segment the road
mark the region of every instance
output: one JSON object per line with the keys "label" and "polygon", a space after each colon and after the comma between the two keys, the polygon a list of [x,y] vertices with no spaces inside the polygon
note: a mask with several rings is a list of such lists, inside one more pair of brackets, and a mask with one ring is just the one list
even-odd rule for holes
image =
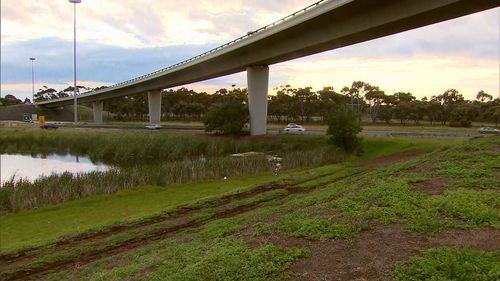
{"label": "road", "polygon": [[[435,137],[444,138],[448,137],[455,138],[459,137],[464,138],[469,138],[481,135],[475,132],[459,131],[410,131],[412,130],[404,131],[380,130],[364,130],[358,135],[368,137]],[[70,127],[63,127],[60,129],[77,130],[110,131],[120,131],[145,132],[171,134],[189,134],[194,135],[207,134],[203,129],[193,128],[164,128],[157,130],[152,130],[144,128],[113,128],[101,127],[97,128],[93,127],[80,127],[76,128]],[[304,133],[307,135],[326,135],[326,130],[317,129],[315,130],[308,130]],[[277,135],[281,134],[280,130],[274,129],[268,129],[268,135]]]}
{"label": "road", "polygon": [[[157,130],[152,130],[139,126],[127,126],[129,127],[112,126],[102,125],[104,126],[85,125],[77,127],[73,127],[71,123],[58,123],[59,127],[59,130],[82,131],[114,131],[145,132],[171,134],[189,134],[194,135],[207,134],[200,126],[192,126],[184,127],[176,125],[173,127],[167,127]],[[474,131],[455,131],[413,130],[409,129],[407,130],[363,130],[360,134],[360,136],[371,137],[386,137],[390,136],[397,137],[437,137],[444,138],[448,137],[457,138],[455,137],[468,138],[482,135]],[[2,122],[2,127],[12,127],[16,128],[23,127],[30,127],[38,130],[38,125],[21,122],[13,122]],[[306,131],[305,135],[326,135],[326,130],[321,128],[314,128]],[[275,127],[267,129],[268,135],[276,135],[281,134],[280,130]],[[9,123],[16,123],[13,125]]]}

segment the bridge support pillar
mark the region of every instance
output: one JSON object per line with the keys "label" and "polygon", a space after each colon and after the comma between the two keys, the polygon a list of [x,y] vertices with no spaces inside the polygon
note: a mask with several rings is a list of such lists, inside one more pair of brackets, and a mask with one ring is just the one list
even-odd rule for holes
{"label": "bridge support pillar", "polygon": [[161,115],[161,90],[155,90],[153,91],[148,91],[148,100],[149,114],[150,124],[156,124],[160,125]]}
{"label": "bridge support pillar", "polygon": [[251,66],[247,68],[248,99],[250,118],[250,131],[252,136],[257,135],[265,135],[267,132],[267,114],[268,94],[269,66]]}
{"label": "bridge support pillar", "polygon": [[95,101],[92,103],[93,107],[93,117],[94,123],[98,124],[102,124],[103,122],[103,101]]}

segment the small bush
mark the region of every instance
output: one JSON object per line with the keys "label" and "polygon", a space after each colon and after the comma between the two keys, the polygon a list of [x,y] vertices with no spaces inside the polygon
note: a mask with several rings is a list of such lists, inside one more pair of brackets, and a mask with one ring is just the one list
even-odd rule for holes
{"label": "small bush", "polygon": [[247,106],[238,101],[234,100],[219,104],[218,104],[211,108],[205,117],[204,122],[205,127],[205,131],[210,132],[214,131],[218,133],[230,135],[238,135],[241,133],[244,126],[248,121],[249,114]]}
{"label": "small bush", "polygon": [[360,152],[361,142],[362,139],[357,136],[357,135],[362,129],[358,121],[356,114],[344,107],[335,111],[327,120],[328,126],[327,134],[330,136],[330,142],[335,145],[347,152],[353,152],[355,151]]}

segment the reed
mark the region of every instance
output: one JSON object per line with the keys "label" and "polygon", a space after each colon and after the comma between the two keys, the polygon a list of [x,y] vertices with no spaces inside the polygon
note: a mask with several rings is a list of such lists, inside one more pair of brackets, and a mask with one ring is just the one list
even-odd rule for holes
{"label": "reed", "polygon": [[[89,196],[101,194],[110,194],[118,191],[146,185],[168,186],[172,184],[177,184],[254,174],[273,170],[273,166],[264,155],[240,158],[228,156],[203,159],[186,159],[160,163],[142,164],[113,169],[106,172],[94,172],[82,174],[64,173],[60,175],[52,175],[40,178],[32,182],[21,179],[7,181],[0,190],[0,212],[5,213],[40,207],[49,204],[55,204],[78,199]],[[322,146],[307,150],[291,152],[281,155],[283,159],[283,169],[292,169],[316,166],[341,161],[345,155],[327,146]]]}
{"label": "reed", "polygon": [[125,132],[116,133],[102,132],[54,132],[27,130],[2,130],[0,137],[0,153],[43,154],[64,154],[85,155],[94,161],[122,167],[148,163],[160,163],[190,159],[196,159],[202,156],[206,158],[216,158],[234,153],[253,151],[284,154],[292,151],[305,150],[318,146],[327,146],[325,137],[280,136],[276,137],[244,137],[239,139],[210,136],[199,136],[185,135],[173,136],[164,134],[150,133],[141,134]]}

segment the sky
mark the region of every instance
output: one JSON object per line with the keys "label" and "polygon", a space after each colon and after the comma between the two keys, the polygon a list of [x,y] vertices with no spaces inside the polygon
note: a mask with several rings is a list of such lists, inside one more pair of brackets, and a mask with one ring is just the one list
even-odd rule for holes
{"label": "sky", "polygon": [[[189,0],[179,1],[157,0],[83,0],[77,7],[77,74],[78,84],[90,87],[109,85],[133,78],[165,67],[197,55],[277,20],[315,2],[304,0],[281,0],[277,1],[261,0]],[[450,88],[455,88],[468,99],[473,99],[479,90],[483,90],[495,97],[499,97],[500,81],[499,57],[500,53],[500,7],[490,10],[405,32],[270,66],[270,94],[274,92],[277,87],[288,84],[294,87],[313,87],[316,91],[325,86],[333,86],[336,91],[359,80],[378,86],[389,95],[399,91],[412,93],[419,98],[437,95]],[[12,94],[19,98],[31,97],[32,85],[30,57],[34,57],[35,91],[45,85],[60,90],[73,84],[73,5],[64,0],[1,0],[1,95]],[[220,88],[246,87],[246,73],[240,73],[183,86],[196,90],[211,93]]]}

